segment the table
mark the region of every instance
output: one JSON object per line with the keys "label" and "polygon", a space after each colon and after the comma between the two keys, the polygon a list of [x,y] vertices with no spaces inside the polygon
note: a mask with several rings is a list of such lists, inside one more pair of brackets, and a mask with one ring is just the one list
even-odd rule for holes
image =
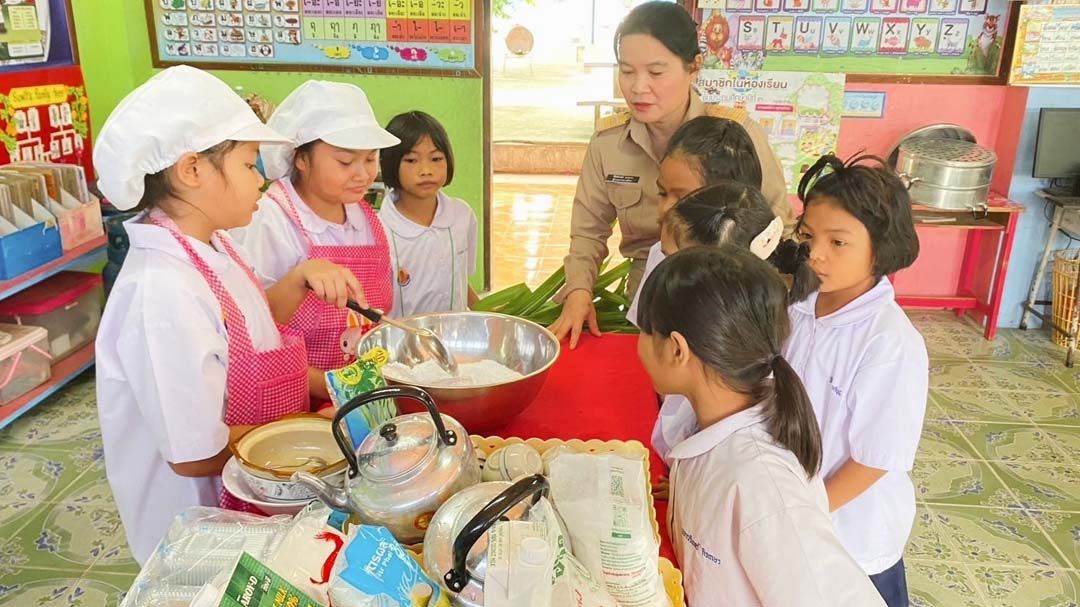
{"label": "table", "polygon": [[[659,411],[659,403],[648,376],[637,357],[637,335],[608,334],[600,338],[584,336],[575,351],[564,347],[559,360],[551,369],[546,383],[530,406],[515,418],[494,433],[501,437],[560,439],[636,440],[649,447],[652,428]],[[661,556],[675,562],[666,526],[667,501],[656,501],[656,507],[662,541]],[[650,448],[650,472],[654,482],[667,471],[662,461]]]}
{"label": "table", "polygon": [[[1080,314],[1074,311],[1073,320],[1069,327],[1059,327],[1053,321],[1052,316],[1038,311],[1036,306],[1050,306],[1052,301],[1037,299],[1053,247],[1059,230],[1071,238],[1076,237],[1076,227],[1080,222],[1080,197],[1057,196],[1045,190],[1040,190],[1036,195],[1054,205],[1054,213],[1050,228],[1047,232],[1043,252],[1031,283],[1028,298],[1025,304],[1019,327],[1022,331],[1027,329],[1029,315],[1033,315],[1049,325],[1054,330],[1065,334],[1069,338],[1065,362],[1066,367],[1072,367],[1074,353],[1077,347],[1077,335],[1080,330]],[[1073,302],[1080,302],[1077,298],[1080,292],[1073,292]],[[1069,228],[1062,224],[1069,223]],[[1077,288],[1080,290],[1080,281]]]}
{"label": "table", "polygon": [[[944,210],[913,204],[913,211],[916,227],[962,230],[968,232],[956,293],[952,296],[897,295],[896,301],[906,308],[919,308],[952,309],[959,317],[970,312],[977,322],[985,322],[984,338],[991,341],[995,337],[1007,271],[1019,216],[1024,210],[1023,206],[995,193],[990,193],[985,213],[968,210]],[[980,279],[986,283],[979,293],[977,283]],[[993,240],[987,236],[997,236]]]}

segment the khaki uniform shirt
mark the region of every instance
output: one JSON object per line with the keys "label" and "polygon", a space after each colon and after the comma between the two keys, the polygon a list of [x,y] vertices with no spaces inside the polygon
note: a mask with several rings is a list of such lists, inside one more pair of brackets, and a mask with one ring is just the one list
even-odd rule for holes
{"label": "khaki uniform shirt", "polygon": [[[608,255],[607,241],[617,219],[622,233],[620,251],[624,257],[634,260],[634,269],[628,282],[627,294],[633,296],[642,277],[649,248],[659,240],[658,204],[659,196],[657,185],[660,157],[654,154],[646,125],[632,119],[627,110],[609,116],[590,140],[573,202],[570,251],[564,262],[567,279],[564,294],[579,289],[592,291],[600,264]],[[744,110],[704,104],[698,95],[692,91],[686,121],[704,115],[726,118],[736,121],[746,129],[755,147],[762,169],[763,181],[762,192],[785,225],[785,234],[790,234],[795,223],[788,199],[783,172],[770,147],[765,132]]]}

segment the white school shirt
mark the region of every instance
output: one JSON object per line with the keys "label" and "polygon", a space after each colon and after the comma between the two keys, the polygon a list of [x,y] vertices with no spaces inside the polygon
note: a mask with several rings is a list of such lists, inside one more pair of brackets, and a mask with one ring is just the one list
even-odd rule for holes
{"label": "white school shirt", "polygon": [[[308,259],[308,245],[303,233],[279,205],[264,194],[249,225],[230,231],[230,235],[241,246],[244,257],[252,263],[265,288],[271,286],[297,265]],[[317,215],[299,196],[288,177],[276,181],[286,187],[297,210],[303,229],[315,245],[336,246],[365,246],[375,244],[375,236],[359,203],[345,204],[346,219],[343,224],[332,223]]]}
{"label": "white school shirt", "polygon": [[652,447],[669,468],[674,464],[671,455],[672,447],[680,443],[698,430],[696,415],[688,399],[681,395],[665,395],[651,435]]}
{"label": "white school shirt", "polygon": [[655,269],[666,257],[662,251],[660,241],[652,245],[649,250],[643,275],[638,288],[627,311],[627,317],[628,321],[640,328],[638,320],[638,309],[641,292],[648,278]]}
{"label": "white school shirt", "polygon": [[430,226],[423,226],[408,219],[396,209],[397,191],[389,189],[378,214],[388,241],[392,267],[394,302],[391,316],[407,317],[419,314],[466,310],[468,306],[468,279],[475,267],[478,225],[475,213],[463,200],[438,193],[436,211]]}
{"label": "white school shirt", "polygon": [[715,423],[684,440],[672,449],[671,496],[668,521],[674,548],[683,576],[688,606],[777,607],[862,607],[885,605],[870,580],[833,534],[824,484],[819,477],[809,479],[793,453],[773,441],[762,417],[763,405],[759,404]]}
{"label": "white school shirt", "polygon": [[[680,395],[665,395],[651,435],[652,447],[669,467],[673,464],[670,455],[671,448],[698,430],[696,416],[687,398]],[[639,328],[638,313],[639,301],[644,284],[656,267],[666,258],[661,249],[661,243],[657,242],[650,247],[643,276],[640,283],[641,287],[634,296],[627,313],[627,320]]]}
{"label": "white school shirt", "polygon": [[866,491],[832,514],[837,535],[857,562],[872,576],[883,571],[900,561],[915,518],[915,491],[910,475],[919,442],[927,400],[929,363],[924,341],[895,300],[892,284],[884,277],[872,289],[837,312],[815,319],[816,291],[806,300],[789,307],[792,331],[783,353],[803,382],[815,410],[821,431],[823,452],[822,477],[828,479],[849,459],[870,467],[889,471]]}
{"label": "white school shirt", "polygon": [[[177,513],[191,506],[217,506],[221,489],[220,477],[189,478],[176,475],[167,464],[203,460],[219,454],[227,445],[228,429],[223,420],[226,395],[227,341],[222,310],[210,287],[173,236],[163,228],[139,222],[138,217],[125,224],[131,247],[106,305],[96,340],[97,403],[105,456],[106,472],[133,556],[141,564],[147,561]],[[281,347],[281,338],[262,294],[244,271],[229,256],[193,239],[189,239],[196,251],[216,273],[245,316],[254,348],[261,351]]]}

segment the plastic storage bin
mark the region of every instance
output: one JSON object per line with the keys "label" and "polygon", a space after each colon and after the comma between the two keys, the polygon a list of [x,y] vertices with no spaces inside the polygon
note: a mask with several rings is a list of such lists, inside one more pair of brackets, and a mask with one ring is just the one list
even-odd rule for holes
{"label": "plastic storage bin", "polygon": [[5,405],[49,380],[51,376],[51,359],[49,351],[47,331],[42,327],[0,324],[0,405]]}
{"label": "plastic storage bin", "polygon": [[45,328],[48,332],[50,351],[54,359],[59,360],[94,340],[101,319],[103,294],[102,278],[96,274],[80,272],[60,272],[51,278],[0,302],[0,321]]}

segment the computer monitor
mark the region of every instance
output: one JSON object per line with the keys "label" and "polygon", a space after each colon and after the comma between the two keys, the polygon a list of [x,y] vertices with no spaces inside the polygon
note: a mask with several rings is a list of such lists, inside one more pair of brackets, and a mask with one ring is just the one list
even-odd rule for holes
{"label": "computer monitor", "polygon": [[1080,177],[1080,108],[1042,108],[1040,115],[1032,177],[1046,179],[1076,180]]}

